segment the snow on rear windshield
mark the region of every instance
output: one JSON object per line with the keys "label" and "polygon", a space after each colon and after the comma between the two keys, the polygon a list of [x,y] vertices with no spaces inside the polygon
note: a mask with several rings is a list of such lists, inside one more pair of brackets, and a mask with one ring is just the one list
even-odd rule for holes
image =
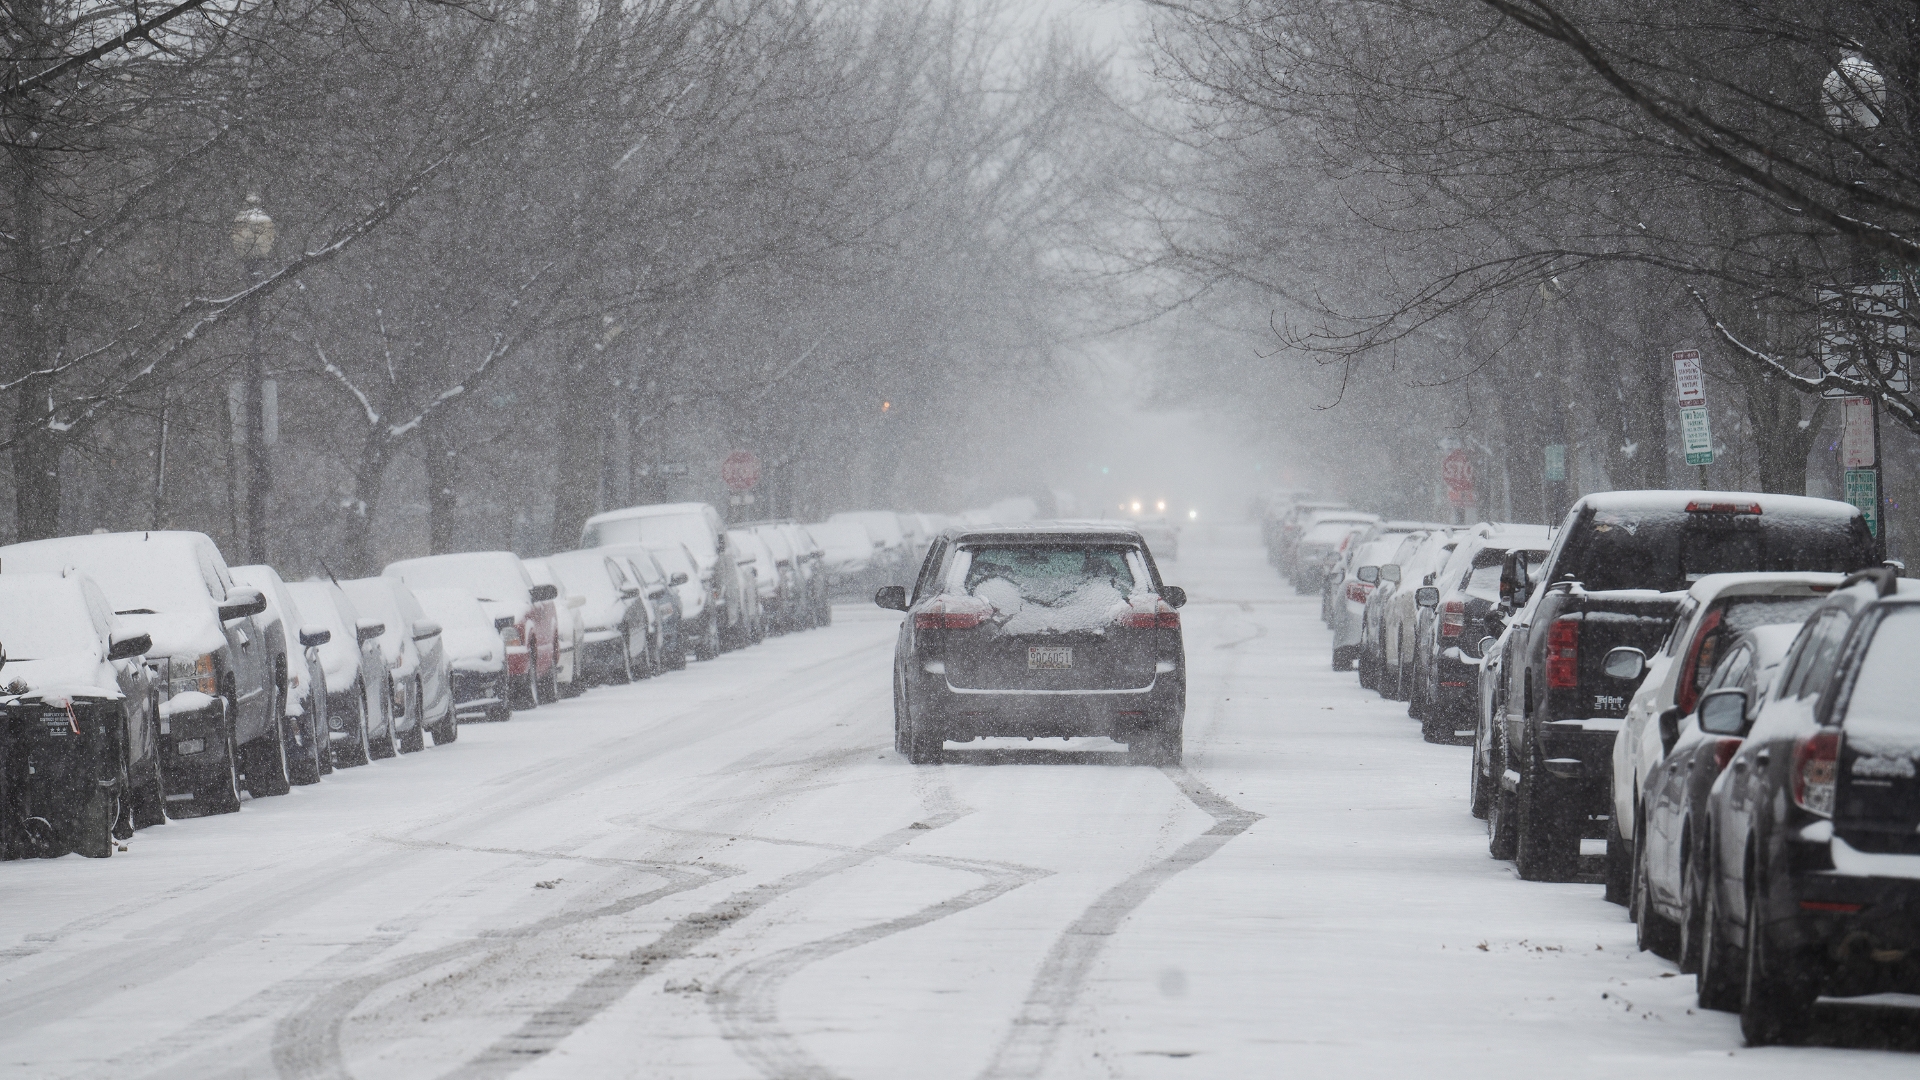
{"label": "snow on rear windshield", "polygon": [[714,548],[714,538],[704,515],[697,511],[683,514],[665,514],[607,521],[593,526],[585,546],[602,546],[623,543],[640,543],[650,547],[684,543],[696,552],[711,554]]}
{"label": "snow on rear windshield", "polygon": [[1113,622],[1115,612],[1147,577],[1136,549],[1108,545],[1012,545],[975,547],[963,550],[950,572],[947,592],[961,592],[988,602],[1005,619],[1001,632],[1011,634],[1103,628]]}
{"label": "snow on rear windshield", "polygon": [[1913,703],[1920,698],[1920,667],[1913,660],[1920,652],[1920,608],[1902,607],[1892,609],[1878,624],[1856,674],[1843,718],[1848,746],[1855,753],[1852,775],[1910,779],[1920,772],[1920,723]]}

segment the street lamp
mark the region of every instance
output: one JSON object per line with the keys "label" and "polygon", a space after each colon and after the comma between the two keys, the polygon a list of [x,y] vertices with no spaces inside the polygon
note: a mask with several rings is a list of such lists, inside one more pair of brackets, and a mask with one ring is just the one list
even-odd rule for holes
{"label": "street lamp", "polygon": [[[250,563],[267,563],[266,540],[267,503],[272,481],[268,450],[272,435],[269,414],[277,414],[277,388],[265,378],[257,305],[248,305],[249,338],[244,407],[244,438],[247,478],[247,552]],[[252,284],[264,260],[269,257],[276,238],[275,221],[260,207],[261,199],[257,194],[248,194],[246,206],[233,219],[230,237],[234,253],[247,268],[248,285]]]}

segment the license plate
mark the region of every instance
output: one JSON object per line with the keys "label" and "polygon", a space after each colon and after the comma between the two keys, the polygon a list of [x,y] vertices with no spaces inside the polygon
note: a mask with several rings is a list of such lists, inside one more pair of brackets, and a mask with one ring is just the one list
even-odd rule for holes
{"label": "license plate", "polygon": [[1072,668],[1072,647],[1057,647],[1029,646],[1028,665],[1030,670],[1063,670]]}

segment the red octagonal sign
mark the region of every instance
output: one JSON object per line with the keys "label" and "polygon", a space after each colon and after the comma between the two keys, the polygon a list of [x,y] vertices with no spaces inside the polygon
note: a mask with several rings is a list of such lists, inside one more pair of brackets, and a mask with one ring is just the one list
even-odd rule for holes
{"label": "red octagonal sign", "polygon": [[731,490],[744,492],[753,488],[760,478],[760,464],[756,456],[746,451],[735,451],[723,461],[721,468],[722,479]]}

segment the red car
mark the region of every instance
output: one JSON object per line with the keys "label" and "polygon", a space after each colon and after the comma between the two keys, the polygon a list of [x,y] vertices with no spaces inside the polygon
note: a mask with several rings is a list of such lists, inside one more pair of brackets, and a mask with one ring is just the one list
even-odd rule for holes
{"label": "red car", "polygon": [[517,555],[498,551],[446,554],[399,561],[388,565],[382,575],[399,579],[412,587],[457,589],[474,596],[493,619],[504,646],[509,695],[515,708],[532,708],[541,702],[557,700],[556,671],[558,647],[557,589],[551,584],[534,584]]}

